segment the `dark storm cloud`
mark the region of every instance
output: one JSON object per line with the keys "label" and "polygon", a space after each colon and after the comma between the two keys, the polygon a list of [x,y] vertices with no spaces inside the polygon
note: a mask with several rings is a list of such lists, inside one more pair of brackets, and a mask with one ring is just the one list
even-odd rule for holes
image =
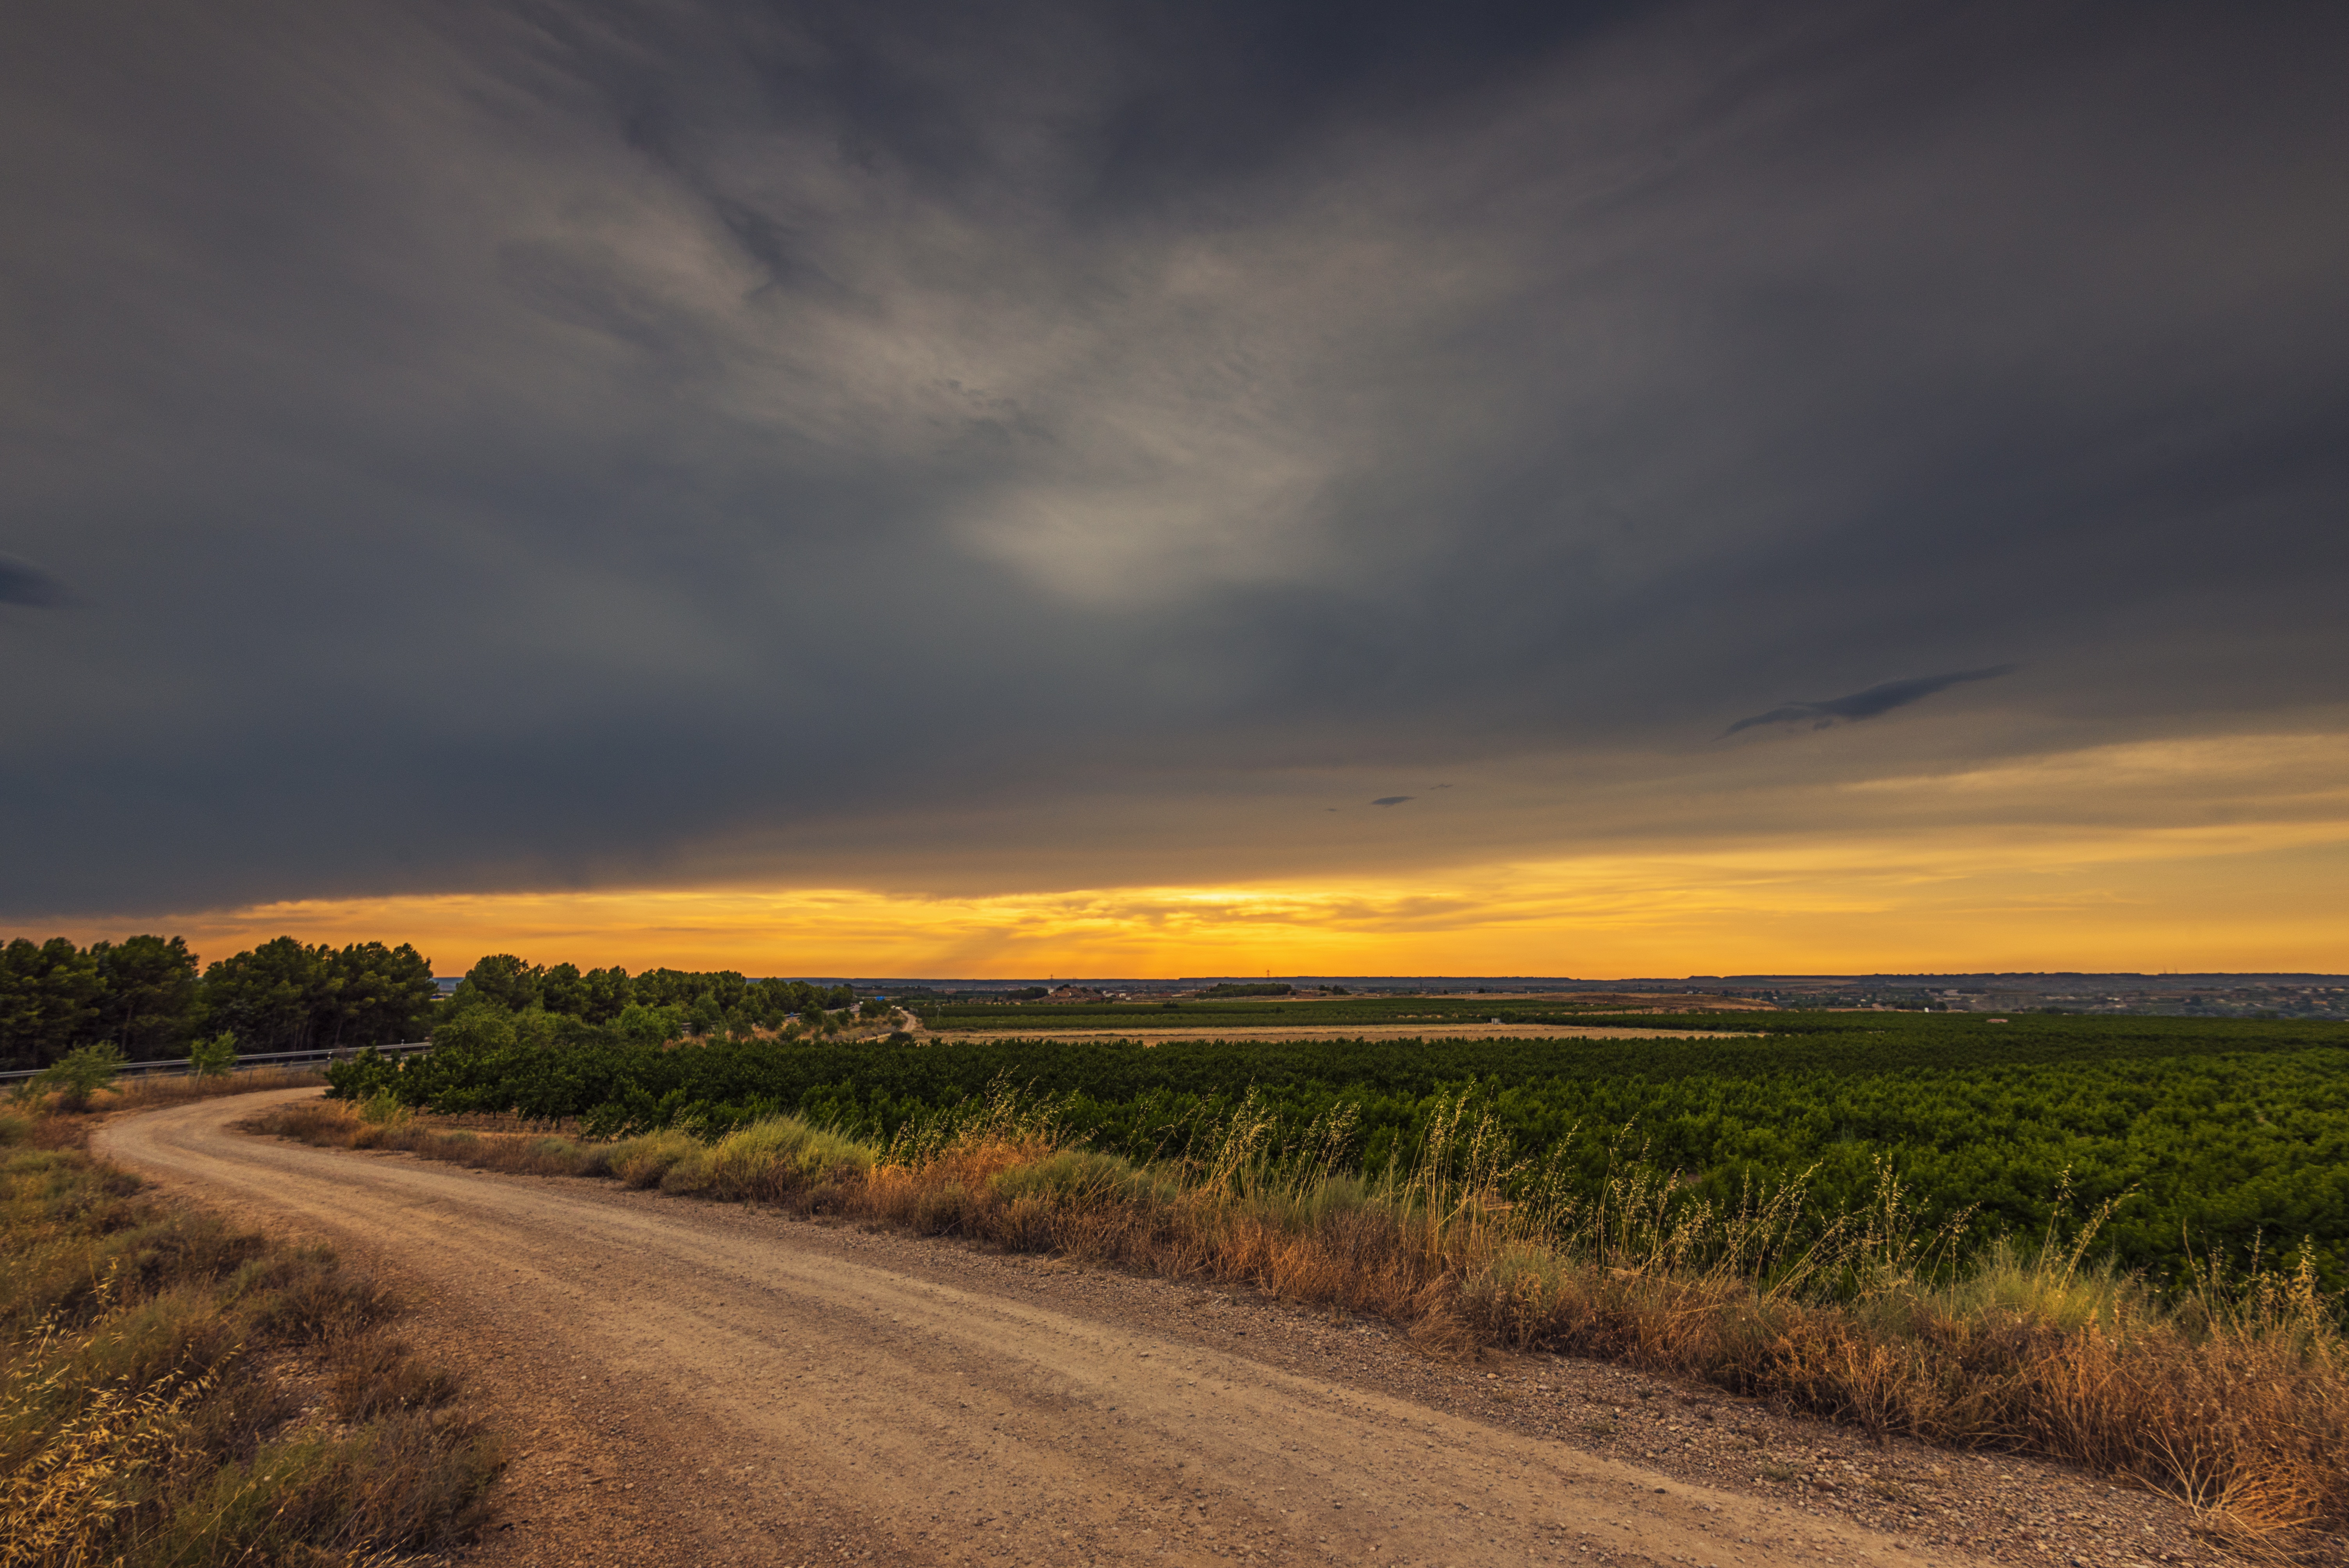
{"label": "dark storm cloud", "polygon": [[1723,733],[1723,737],[1762,725],[1806,724],[1824,728],[1837,722],[1868,718],[1920,701],[1958,684],[1994,679],[2013,672],[2013,665],[2004,665],[1987,668],[1886,682],[1847,696],[1816,702],[1796,701],[1733,723]]}
{"label": "dark storm cloud", "polygon": [[[0,531],[82,608],[0,617],[0,705],[1,914],[691,875],[917,879],[947,863],[1205,878],[1355,850],[1299,842],[1292,803],[1538,757],[1647,770],[1648,789],[1588,803],[1578,830],[1610,833],[1650,808],[1725,820],[1767,748],[1712,749],[1717,718],[1886,668],[1963,670],[1994,647],[2033,674],[1801,752],[1819,785],[1894,765],[2227,726],[2307,727],[2344,699],[2349,225],[2349,118],[2332,78],[2349,15],[2132,5],[1560,6],[328,3],[241,10],[13,7],[1,16]],[[1782,712],[1848,719],[1910,699],[1899,684]],[[1511,848],[1480,775],[1477,810],[1402,820],[1486,824],[1487,849]]]}
{"label": "dark storm cloud", "polygon": [[0,603],[33,607],[53,607],[67,603],[68,595],[64,584],[30,564],[0,556]]}

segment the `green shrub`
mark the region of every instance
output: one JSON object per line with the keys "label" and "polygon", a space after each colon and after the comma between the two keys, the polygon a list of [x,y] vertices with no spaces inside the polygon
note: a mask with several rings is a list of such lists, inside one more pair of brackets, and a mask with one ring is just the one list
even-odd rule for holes
{"label": "green shrub", "polygon": [[119,1048],[109,1042],[78,1047],[55,1062],[36,1081],[60,1089],[59,1109],[77,1112],[87,1109],[92,1094],[111,1085],[119,1075],[123,1057]]}
{"label": "green shrub", "polygon": [[217,1035],[194,1041],[191,1047],[189,1059],[193,1072],[200,1077],[226,1077],[233,1071],[236,1057],[236,1039],[233,1031],[224,1031]]}
{"label": "green shrub", "polygon": [[379,1093],[393,1091],[402,1066],[380,1054],[372,1047],[367,1047],[347,1060],[329,1063],[325,1069],[328,1099],[364,1102]]}

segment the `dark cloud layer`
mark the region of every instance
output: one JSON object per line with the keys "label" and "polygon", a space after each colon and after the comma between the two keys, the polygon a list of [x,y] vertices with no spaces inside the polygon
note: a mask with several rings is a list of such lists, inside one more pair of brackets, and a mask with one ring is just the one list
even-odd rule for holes
{"label": "dark cloud layer", "polygon": [[[1811,782],[2098,740],[2333,723],[2349,660],[2349,117],[2334,79],[2349,15],[2155,5],[1692,6],[388,5],[335,1],[245,9],[13,7],[1,18],[0,546],[42,573],[0,576],[0,714],[1,914],[179,907],[278,897],[714,875],[916,882],[933,875],[1215,877],[1411,855],[1497,798],[1468,790],[1325,842],[1298,826],[1394,777],[1532,766],[1652,781],[1581,812],[1577,831],[1622,832],[1646,811],[1725,821],[1771,748],[1713,748],[1721,727],[1921,708],[1806,753]],[[1847,691],[1898,668],[1967,672],[1779,707],[1786,691]],[[14,614],[60,582],[73,614]]]}

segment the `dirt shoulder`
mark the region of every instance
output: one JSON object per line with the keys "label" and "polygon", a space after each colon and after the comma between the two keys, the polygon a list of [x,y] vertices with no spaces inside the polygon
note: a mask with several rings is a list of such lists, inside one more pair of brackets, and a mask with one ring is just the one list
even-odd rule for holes
{"label": "dirt shoulder", "polygon": [[2114,1563],[2216,1560],[2180,1509],[2042,1465],[1885,1445],[1602,1366],[1543,1357],[1430,1363],[1387,1328],[1234,1295],[569,1179],[498,1176],[388,1155],[316,1150],[230,1131],[262,1096],[125,1118],[100,1132],[99,1152],[254,1220],[328,1236],[402,1283],[420,1305],[410,1337],[465,1372],[517,1439],[492,1535],[464,1559],[483,1564],[663,1563],[1573,1563],[1929,1564],[1983,1559]]}

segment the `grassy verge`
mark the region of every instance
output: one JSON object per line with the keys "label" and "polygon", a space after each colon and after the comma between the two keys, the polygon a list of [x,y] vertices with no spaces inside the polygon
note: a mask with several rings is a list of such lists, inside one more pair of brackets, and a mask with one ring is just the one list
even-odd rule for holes
{"label": "grassy verge", "polygon": [[18,1085],[0,1112],[25,1125],[26,1136],[46,1143],[81,1144],[90,1125],[83,1114],[130,1112],[216,1098],[306,1087],[323,1087],[327,1081],[321,1070],[269,1068],[233,1074],[122,1078],[89,1092],[82,1105],[72,1105],[69,1092],[33,1083]]}
{"label": "grassy verge", "polygon": [[1497,1139],[1454,1117],[1408,1172],[1369,1184],[1327,1160],[1268,1150],[1264,1123],[1235,1122],[1212,1159],[1150,1168],[1061,1142],[1048,1128],[1004,1113],[884,1149],[781,1117],[706,1143],[676,1130],[613,1141],[433,1129],[381,1098],[357,1108],[322,1100],[275,1108],[252,1128],[334,1147],[397,1149],[494,1171],[613,1178],[636,1187],[823,1213],[1182,1276],[1249,1284],[1286,1298],[1389,1317],[1438,1353],[1493,1345],[1602,1357],[1938,1445],[2036,1453],[2137,1481],[2205,1511],[2244,1538],[2275,1543],[2349,1528],[2349,1365],[2336,1315],[2306,1274],[2220,1282],[2179,1295],[2083,1263],[2093,1225],[2067,1246],[1951,1258],[1914,1230],[1896,1187],[1817,1239],[1795,1190],[1726,1213],[1676,1202],[1669,1183],[1627,1176],[1597,1204],[1505,1203]]}
{"label": "grassy verge", "polygon": [[386,1290],[339,1267],[330,1251],[272,1242],[143,1191],[138,1179],[84,1153],[86,1118],[0,1112],[0,1564],[9,1568],[107,1563],[141,1568],[341,1563],[450,1544],[471,1532],[498,1462],[493,1443],[455,1404],[453,1381],[420,1364],[396,1336],[397,1304]]}
{"label": "grassy verge", "polygon": [[325,1084],[324,1074],[315,1069],[289,1069],[271,1068],[230,1075],[141,1078],[121,1080],[93,1096],[90,1109],[96,1112],[117,1112],[150,1109],[202,1099]]}

